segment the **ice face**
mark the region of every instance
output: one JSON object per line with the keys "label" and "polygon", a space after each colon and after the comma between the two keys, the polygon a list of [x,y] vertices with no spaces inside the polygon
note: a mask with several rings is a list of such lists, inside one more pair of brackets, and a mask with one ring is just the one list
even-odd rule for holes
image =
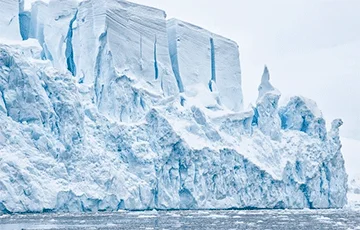
{"label": "ice face", "polygon": [[[158,91],[162,91],[167,95],[172,95],[176,94],[174,78],[172,74],[170,60],[168,53],[165,13],[163,11],[123,1],[111,0],[113,1],[89,1],[81,3],[79,8],[78,23],[79,27],[74,33],[74,39],[76,44],[75,51],[79,55],[86,49],[91,56],[85,61],[80,60],[81,58],[77,56],[78,67],[80,72],[84,73],[84,81],[92,83],[95,77],[93,73],[95,68],[99,49],[100,47],[108,49],[114,64],[114,68],[122,75],[127,75],[132,78],[136,78],[146,84],[151,84]],[[107,48],[101,46],[101,39],[105,39]]]}
{"label": "ice face", "polygon": [[0,38],[4,39],[13,40],[21,40],[20,30],[19,19],[19,0],[5,0],[0,2],[0,14],[1,16],[0,21],[0,25],[1,33]]}
{"label": "ice face", "polygon": [[73,30],[76,25],[75,21],[76,19],[78,2],[75,0],[71,1],[67,0],[50,0],[47,10],[47,18],[44,19],[49,22],[44,24],[44,30],[43,34],[45,43],[49,54],[52,58],[53,66],[63,72],[70,71],[74,76],[76,72],[74,62],[72,42]]}
{"label": "ice face", "polygon": [[[73,41],[74,59],[77,70],[77,77],[79,82],[89,85],[94,85],[94,100],[101,111],[113,119],[121,121],[135,121],[144,116],[146,111],[152,106],[164,98],[178,94],[175,79],[172,72],[168,48],[168,42],[166,28],[165,13],[160,10],[123,1],[87,1],[80,4],[77,17],[77,27],[74,31]],[[88,53],[85,58],[82,53]]]}
{"label": "ice face", "polygon": [[321,111],[319,111],[315,102],[309,99],[301,97],[292,97],[286,106],[280,109],[279,113],[282,121],[282,128],[285,129],[298,130],[306,133],[313,136],[316,136],[324,140],[326,137],[326,128],[325,121],[322,116]]}
{"label": "ice face", "polygon": [[31,16],[29,32],[29,38],[37,39],[42,48],[42,59],[46,59],[52,61],[53,61],[53,58],[47,47],[44,34],[44,23],[48,21],[49,19],[48,15],[49,13],[48,5],[44,3],[42,1],[38,1],[32,4],[31,12]]}
{"label": "ice face", "polygon": [[280,93],[271,85],[269,72],[266,67],[259,89],[259,98],[254,108],[241,112],[242,100],[240,71],[237,46],[231,41],[194,26],[174,20],[166,24],[164,11],[123,1],[86,1],[77,5],[72,1],[53,1],[48,4],[35,3],[31,11],[29,40],[23,41],[0,41],[0,152],[1,158],[0,179],[0,213],[57,211],[75,212],[113,211],[123,209],[196,209],[233,208],[339,208],[346,204],[347,181],[339,136],[340,119],[333,121],[331,130],[326,130],[325,121],[315,103],[303,97],[293,97],[286,105],[279,108]]}
{"label": "ice face", "polygon": [[243,106],[243,101],[241,85],[241,75],[238,48],[237,44],[232,41],[193,25],[180,21],[176,19],[168,20],[168,28],[170,56],[172,60],[173,69],[177,82],[179,90],[190,96],[197,95],[198,91],[208,90],[210,92],[214,92],[215,83],[220,99],[220,104],[231,110],[236,112],[241,110]]}

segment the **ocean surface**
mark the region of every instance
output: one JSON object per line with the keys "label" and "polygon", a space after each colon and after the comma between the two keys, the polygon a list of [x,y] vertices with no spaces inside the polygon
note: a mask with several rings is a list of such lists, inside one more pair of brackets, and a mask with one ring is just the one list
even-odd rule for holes
{"label": "ocean surface", "polygon": [[38,214],[8,215],[0,216],[0,229],[5,230],[28,229],[85,229],[89,230],[94,229],[214,229],[218,230],[227,229],[277,229],[275,230],[290,229],[360,229],[360,210],[341,209],[339,210],[230,210],[226,211],[222,210],[202,211],[153,211],[131,212],[126,211],[113,213],[77,214]]}

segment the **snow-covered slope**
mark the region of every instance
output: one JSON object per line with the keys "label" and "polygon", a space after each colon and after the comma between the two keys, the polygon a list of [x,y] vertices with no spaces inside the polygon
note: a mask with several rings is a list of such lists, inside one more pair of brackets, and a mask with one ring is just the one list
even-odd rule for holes
{"label": "snow-covered slope", "polygon": [[[71,1],[53,0],[47,5],[37,3],[31,11],[30,37],[37,38],[24,41],[0,41],[0,213],[56,211],[96,211],[128,209],[280,208],[337,208],[346,205],[347,181],[339,136],[340,119],[333,121],[331,129],[327,132],[324,119],[313,101],[302,97],[293,97],[283,107],[279,107],[280,92],[271,85],[269,70],[265,69],[259,89],[259,97],[254,107],[240,112],[243,103],[237,44],[202,29],[174,20],[166,22],[164,11],[119,0],[103,1],[88,0],[77,5]],[[178,86],[180,73],[184,88]],[[193,42],[206,41],[195,48]],[[174,45],[178,62],[174,61]],[[21,24],[16,31],[20,35]],[[188,28],[177,28],[183,24]],[[0,29],[8,29],[3,25]]]}

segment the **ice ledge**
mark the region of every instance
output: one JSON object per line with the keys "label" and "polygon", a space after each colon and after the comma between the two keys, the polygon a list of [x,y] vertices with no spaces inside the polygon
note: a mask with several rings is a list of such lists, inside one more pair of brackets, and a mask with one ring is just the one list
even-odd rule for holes
{"label": "ice ledge", "polygon": [[108,4],[108,8],[111,9],[112,7],[119,8],[129,11],[135,12],[136,10],[136,14],[145,15],[150,15],[154,18],[163,19],[167,17],[166,12],[160,9],[148,6],[130,2],[129,1],[121,0],[99,0],[102,1],[106,4]]}
{"label": "ice ledge", "polygon": [[181,27],[184,27],[197,32],[199,33],[203,33],[208,34],[209,37],[215,37],[219,39],[223,40],[233,45],[238,48],[239,48],[239,45],[234,41],[221,35],[214,33],[206,29],[196,25],[181,20],[176,18],[172,18],[167,20],[169,25],[171,26],[173,25],[177,25]]}

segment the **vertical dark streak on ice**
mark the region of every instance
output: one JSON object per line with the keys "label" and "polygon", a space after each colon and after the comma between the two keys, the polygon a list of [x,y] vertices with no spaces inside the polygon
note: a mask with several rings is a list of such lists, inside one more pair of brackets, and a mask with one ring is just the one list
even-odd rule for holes
{"label": "vertical dark streak on ice", "polygon": [[176,37],[176,33],[175,29],[170,29],[172,28],[168,29],[168,36],[169,52],[172,66],[173,72],[175,76],[178,87],[180,93],[184,92],[184,89],[182,81],[180,74],[178,59],[177,46],[178,40]]}
{"label": "vertical dark streak on ice", "polygon": [[311,200],[310,194],[310,190],[308,186],[309,182],[308,184],[309,181],[307,180],[305,184],[301,184],[299,188],[303,193],[307,202],[308,208],[312,209],[314,208],[313,203]]}
{"label": "vertical dark streak on ice", "polygon": [[211,75],[212,73],[211,80],[215,82],[216,82],[216,72],[215,55],[215,49],[214,42],[213,38],[210,38],[211,54]]}
{"label": "vertical dark streak on ice", "polygon": [[157,55],[157,38],[155,35],[154,48],[154,66],[155,76],[155,80],[159,79],[158,78],[158,70]]}
{"label": "vertical dark streak on ice", "polygon": [[31,14],[29,11],[25,11],[24,8],[24,0],[19,0],[19,11],[18,15],[19,23],[20,34],[22,38],[22,40],[26,40],[29,38],[30,24],[31,18]]}
{"label": "vertical dark streak on ice", "polygon": [[142,45],[143,41],[142,38],[142,34],[140,34],[140,42],[139,40],[140,44],[140,60],[139,58],[140,62],[140,70],[143,70],[143,43]]}
{"label": "vertical dark streak on ice", "polygon": [[[325,174],[328,185],[327,191],[328,205],[330,207],[332,206],[331,195],[331,172],[328,167],[325,163],[323,163],[324,171],[325,169]],[[331,164],[331,162],[328,163]]]}
{"label": "vertical dark streak on ice", "polygon": [[212,86],[212,82],[216,82],[216,72],[215,55],[215,49],[214,42],[213,38],[210,38],[210,47],[211,63],[211,79],[209,83],[209,88],[211,92],[213,91]]}
{"label": "vertical dark streak on ice", "polygon": [[66,43],[66,48],[65,53],[67,64],[67,68],[72,74],[74,77],[76,74],[76,68],[74,60],[74,56],[72,43],[73,31],[73,24],[76,20],[78,12],[78,10],[77,10],[74,16],[71,20],[69,24],[69,29],[67,34]]}
{"label": "vertical dark streak on ice", "polygon": [[5,98],[4,91],[1,91],[1,94],[2,98],[6,111],[7,116],[9,116],[9,111],[7,103]]}
{"label": "vertical dark streak on ice", "polygon": [[20,33],[23,41],[24,40],[28,40],[29,36],[30,24],[31,17],[29,12],[24,11],[19,13],[19,21]]}
{"label": "vertical dark streak on ice", "polygon": [[[99,80],[99,79],[101,72],[101,64],[105,47],[106,46],[107,38],[107,30],[104,30],[106,31],[102,33],[99,38],[100,45],[98,49],[98,53],[96,58],[95,69],[95,75],[94,86],[96,101],[97,106],[99,102]],[[102,93],[103,87],[101,88],[100,94]]]}

